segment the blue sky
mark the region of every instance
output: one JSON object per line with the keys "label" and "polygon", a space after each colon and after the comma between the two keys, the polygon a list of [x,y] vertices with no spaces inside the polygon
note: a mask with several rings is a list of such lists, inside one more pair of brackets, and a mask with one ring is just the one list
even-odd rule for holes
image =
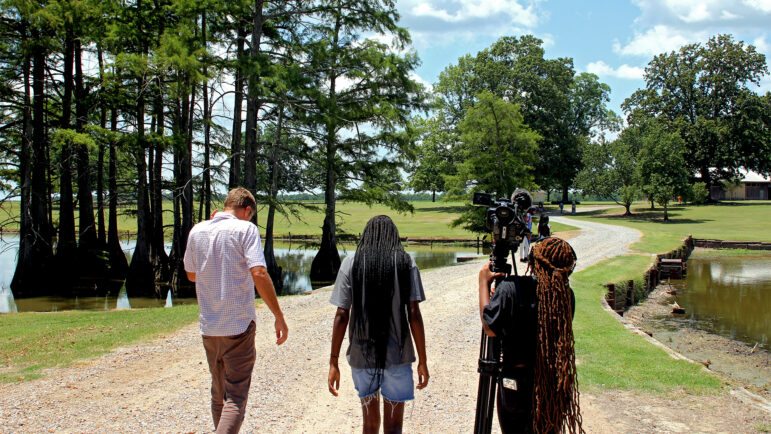
{"label": "blue sky", "polygon": [[[771,60],[771,0],[629,0],[623,1],[513,0],[397,0],[397,8],[401,16],[400,24],[410,30],[414,47],[423,62],[416,72],[423,83],[434,83],[442,70],[466,53],[474,54],[504,35],[534,34],[543,40],[547,58],[572,57],[576,71],[595,73],[612,88],[610,108],[622,115],[620,106],[624,99],[644,84],[642,77],[644,66],[657,54],[674,50],[687,43],[706,41],[710,36],[720,33],[732,33],[736,39],[756,46],[757,50]],[[771,76],[766,75],[758,91],[771,91]]]}

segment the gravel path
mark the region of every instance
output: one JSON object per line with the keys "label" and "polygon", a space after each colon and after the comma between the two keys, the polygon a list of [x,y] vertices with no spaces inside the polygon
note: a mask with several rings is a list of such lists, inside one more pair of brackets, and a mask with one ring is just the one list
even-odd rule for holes
{"label": "gravel path", "polygon": [[[44,379],[25,383],[0,385],[0,432],[210,432],[213,426],[209,411],[209,373],[196,324],[146,344],[126,347],[71,368],[52,370]],[[243,432],[358,432],[361,428],[360,407],[353,388],[347,363],[341,362],[341,390],[338,399],[330,395],[326,385],[328,354],[334,308],[328,303],[329,289],[316,291],[312,295],[283,298],[281,304],[290,327],[289,341],[279,347],[275,346],[271,315],[267,309],[258,309],[257,358]],[[478,376],[476,370],[480,334],[475,285],[480,261],[423,272],[427,301],[421,306],[425,321],[431,382],[405,409],[405,432],[472,432]],[[599,260],[626,252],[628,244],[637,240],[641,233],[631,229],[554,216],[553,220],[582,228],[570,241],[579,256],[578,268],[582,269]],[[625,422],[616,420],[629,406],[639,405],[641,397],[630,393],[608,392],[599,395],[582,394],[584,425],[588,432],[649,432],[637,412]],[[662,416],[659,411],[649,424],[652,432],[669,432],[668,428],[656,429]],[[639,423],[632,427],[623,425],[631,420]],[[494,431],[499,432],[496,420]]]}

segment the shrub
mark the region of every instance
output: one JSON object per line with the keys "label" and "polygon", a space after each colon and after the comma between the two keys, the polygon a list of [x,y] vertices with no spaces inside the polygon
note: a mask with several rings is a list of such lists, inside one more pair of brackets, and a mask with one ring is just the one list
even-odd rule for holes
{"label": "shrub", "polygon": [[697,182],[692,185],[690,190],[690,199],[692,203],[698,204],[702,204],[706,203],[709,197],[709,191],[708,191],[705,183],[701,182]]}

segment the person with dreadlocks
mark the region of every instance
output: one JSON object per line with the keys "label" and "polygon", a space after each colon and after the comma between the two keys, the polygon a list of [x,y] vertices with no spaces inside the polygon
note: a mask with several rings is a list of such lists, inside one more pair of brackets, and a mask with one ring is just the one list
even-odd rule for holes
{"label": "person with dreadlocks", "polygon": [[380,426],[380,394],[384,400],[383,427],[385,433],[398,433],[402,431],[404,402],[414,399],[412,363],[416,360],[413,347],[413,338],[418,355],[418,389],[426,388],[429,378],[426,357],[424,326],[418,303],[426,300],[419,272],[413,259],[403,249],[396,226],[388,216],[381,215],[370,219],[363,231],[355,253],[346,257],[341,263],[330,302],[337,307],[333,328],[328,381],[329,391],[337,397],[340,383],[339,354],[350,318],[349,341],[346,357],[351,368],[354,386],[362,403],[364,433],[378,433]]}
{"label": "person with dreadlocks", "polygon": [[497,396],[498,418],[503,433],[542,433],[583,432],[579,403],[572,322],[575,306],[575,298],[568,279],[576,263],[576,255],[568,243],[558,238],[547,238],[535,245],[531,253],[531,263],[535,276],[512,276],[500,281],[490,298],[491,283],[504,275],[492,272],[486,263],[479,274],[479,303],[483,326],[488,336],[500,338],[502,350],[502,367]]}

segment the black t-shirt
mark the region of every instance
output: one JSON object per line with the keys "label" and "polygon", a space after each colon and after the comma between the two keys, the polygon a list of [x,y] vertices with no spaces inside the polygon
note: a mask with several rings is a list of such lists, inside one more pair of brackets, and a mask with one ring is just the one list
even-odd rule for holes
{"label": "black t-shirt", "polygon": [[[511,276],[498,285],[494,294],[483,311],[483,318],[488,327],[500,338],[503,352],[503,376],[512,375],[515,370],[521,373],[520,369],[530,370],[534,369],[537,338],[537,315],[536,278],[528,276]],[[575,308],[575,297],[571,289],[571,308],[574,314]]]}

